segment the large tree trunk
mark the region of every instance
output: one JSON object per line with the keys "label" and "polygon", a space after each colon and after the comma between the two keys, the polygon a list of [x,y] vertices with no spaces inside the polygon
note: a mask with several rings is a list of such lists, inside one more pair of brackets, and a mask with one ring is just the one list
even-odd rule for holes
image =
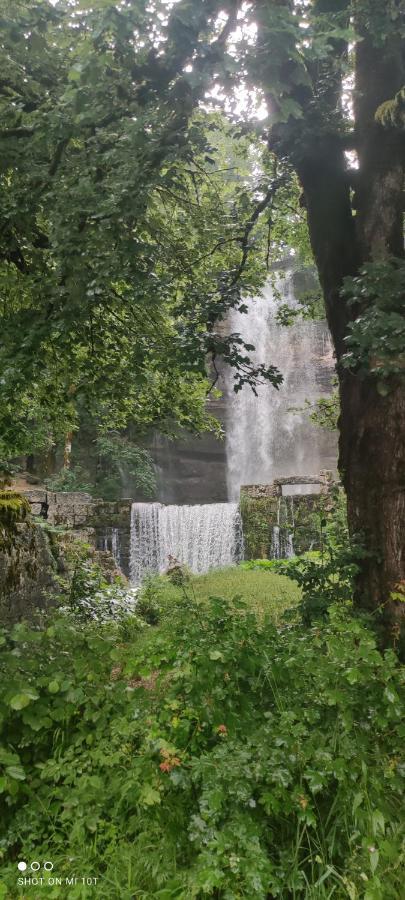
{"label": "large tree trunk", "polygon": [[366,549],[366,556],[361,562],[356,585],[356,600],[358,605],[375,615],[375,622],[382,635],[384,642],[397,644],[400,638],[400,631],[405,605],[399,598],[402,594],[405,601],[405,394],[401,385],[382,397],[377,391],[375,383],[367,379],[361,380],[347,372],[341,374],[340,383],[341,410],[340,425],[340,467],[348,501],[348,517],[352,538],[359,538]]}
{"label": "large tree trunk", "polygon": [[341,402],[339,467],[347,495],[349,528],[353,538],[358,537],[365,543],[366,554],[360,564],[355,595],[357,605],[373,613],[386,643],[395,643],[399,640],[400,621],[404,622],[405,603],[400,601],[401,593],[405,601],[405,382],[389,380],[385,395],[379,394],[375,377],[346,371],[340,362],[349,325],[359,312],[343,300],[340,294],[344,277],[358,273],[364,262],[403,256],[402,213],[403,161],[404,148],[403,137],[394,129],[386,130],[376,122],[375,113],[380,104],[394,96],[401,86],[403,73],[395,38],[390,47],[374,46],[366,33],[364,40],[358,44],[356,78],[356,144],[359,161],[359,171],[347,174],[341,140],[332,136],[315,139],[310,152],[300,158],[296,166],[304,191],[311,241],[325,299],[326,310],[337,358]]}
{"label": "large tree trunk", "polygon": [[338,366],[341,399],[339,468],[347,496],[349,528],[353,539],[363,541],[367,553],[359,563],[359,574],[356,580],[355,600],[358,606],[374,614],[385,643],[397,643],[399,626],[405,604],[391,596],[405,588],[405,396],[404,385],[393,384],[385,397],[378,393],[376,379],[349,372],[341,366],[340,359],[346,348],[344,340],[350,320],[356,313],[340,296],[344,277],[355,274],[365,260],[364,241],[360,241],[356,229],[357,222],[350,205],[350,188],[342,168],[342,153],[337,144],[327,147],[318,143],[317,153],[299,167],[299,173],[304,188],[311,241],[324,294],[328,321],[334,343]]}

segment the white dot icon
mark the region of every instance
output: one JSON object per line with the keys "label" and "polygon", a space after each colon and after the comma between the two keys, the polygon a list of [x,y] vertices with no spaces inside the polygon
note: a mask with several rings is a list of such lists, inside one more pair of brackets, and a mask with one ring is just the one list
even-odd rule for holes
{"label": "white dot icon", "polygon": [[38,871],[40,868],[40,864],[38,861],[35,861],[31,862],[31,869],[34,871]]}
{"label": "white dot icon", "polygon": [[25,861],[21,861],[19,862],[17,867],[19,871],[25,871],[27,868],[27,864]]}

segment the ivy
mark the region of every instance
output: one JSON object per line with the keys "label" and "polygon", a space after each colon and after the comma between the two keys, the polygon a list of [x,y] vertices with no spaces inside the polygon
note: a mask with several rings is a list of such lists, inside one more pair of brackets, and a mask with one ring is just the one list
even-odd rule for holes
{"label": "ivy", "polygon": [[343,366],[359,372],[363,376],[370,374],[375,377],[382,392],[389,390],[390,378],[405,378],[405,320],[404,307],[405,285],[405,263],[397,259],[367,263],[355,277],[345,279],[342,296],[356,311],[356,317],[349,327],[349,332],[345,340],[347,350],[342,359]]}

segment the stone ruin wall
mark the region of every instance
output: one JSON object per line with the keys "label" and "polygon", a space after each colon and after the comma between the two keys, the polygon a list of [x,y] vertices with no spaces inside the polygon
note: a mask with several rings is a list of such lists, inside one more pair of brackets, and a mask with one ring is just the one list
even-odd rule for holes
{"label": "stone ruin wall", "polygon": [[[245,543],[245,557],[249,559],[272,558],[274,554],[274,528],[279,529],[282,541],[286,545],[290,539],[296,555],[311,550],[318,550],[321,544],[322,522],[328,502],[328,494],[335,483],[333,473],[325,470],[317,476],[294,476],[275,479],[271,484],[244,485],[241,489],[241,512]],[[283,493],[283,486],[290,488],[298,488],[302,486],[307,489],[313,486],[317,489],[307,493]]]}
{"label": "stone ruin wall", "polygon": [[120,549],[120,568],[125,575],[129,576],[130,545],[131,499],[108,501],[97,499],[85,492],[56,492],[42,489],[23,490],[24,496],[29,500],[32,516],[42,516],[52,526],[68,529],[79,539],[91,545],[95,550],[112,552],[112,535],[114,530]]}
{"label": "stone ruin wall", "polygon": [[[69,571],[70,548],[76,540],[89,545],[89,557],[100,565],[107,581],[120,574],[129,575],[131,500],[111,502],[96,499],[85,493],[73,492],[56,492],[33,488],[19,491],[29,503],[31,515],[22,515],[20,519],[10,523],[0,522],[0,623],[9,624],[24,618],[30,619],[36,610],[44,610],[54,604],[54,599],[60,591],[60,581]],[[119,546],[119,568],[112,552],[114,542],[115,546]]]}

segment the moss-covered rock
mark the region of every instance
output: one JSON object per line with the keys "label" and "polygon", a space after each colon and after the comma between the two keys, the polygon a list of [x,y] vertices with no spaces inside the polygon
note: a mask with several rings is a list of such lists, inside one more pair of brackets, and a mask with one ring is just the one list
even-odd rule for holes
{"label": "moss-covered rock", "polygon": [[30,505],[27,499],[18,492],[10,490],[0,490],[0,528],[6,529],[10,526],[26,519],[30,512]]}

